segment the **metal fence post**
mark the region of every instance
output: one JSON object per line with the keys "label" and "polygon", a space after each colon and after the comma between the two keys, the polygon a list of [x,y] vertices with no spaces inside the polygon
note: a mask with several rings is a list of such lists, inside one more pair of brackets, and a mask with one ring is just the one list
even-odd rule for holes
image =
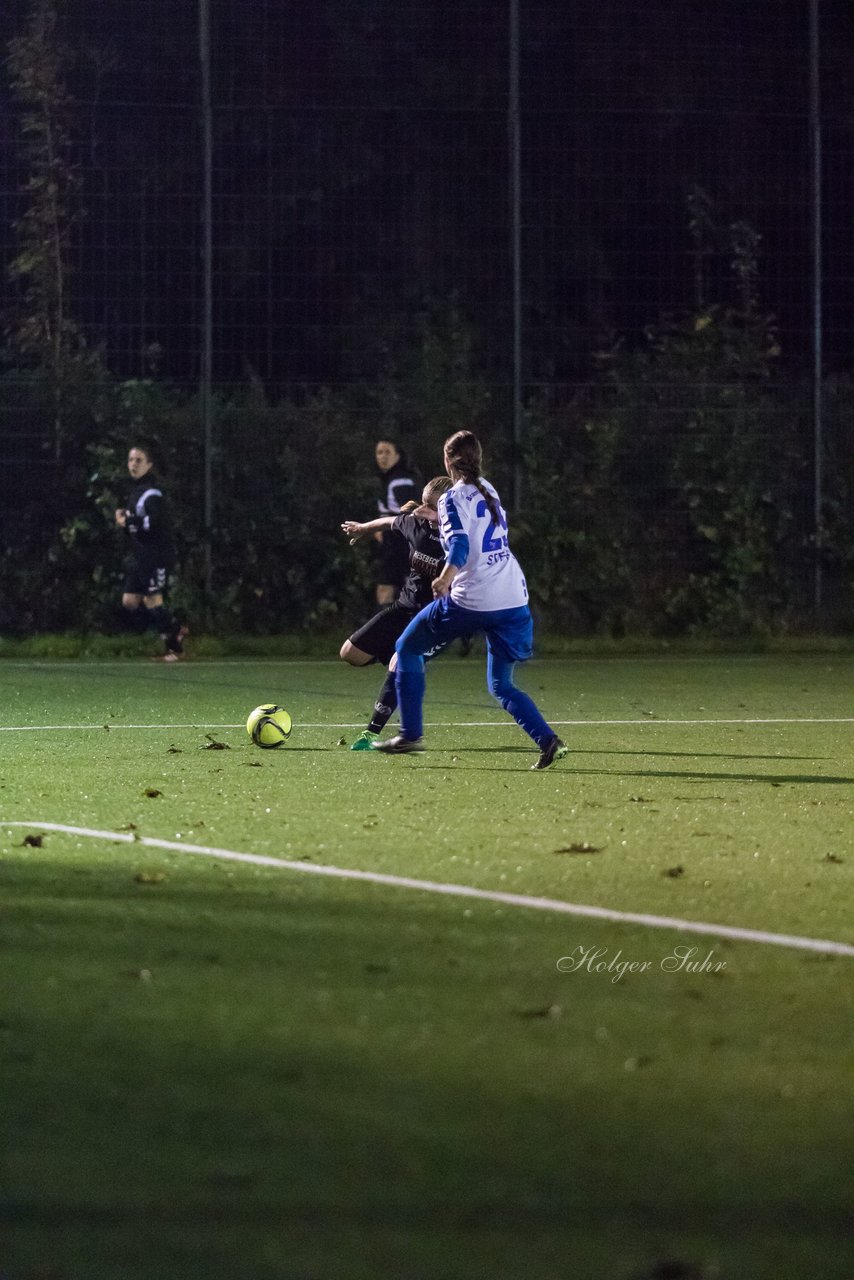
{"label": "metal fence post", "polygon": [[201,214],[202,236],[203,306],[201,328],[201,352],[199,386],[199,397],[203,444],[203,507],[206,611],[210,612],[212,591],[213,468],[212,395],[213,333],[213,288],[212,165],[213,139],[211,93],[210,19],[208,0],[199,0],[199,38],[203,179],[203,193]]}
{"label": "metal fence post", "polygon": [[523,427],[522,356],[522,276],[521,253],[521,146],[519,80],[519,0],[510,0],[509,13],[509,62],[508,135],[511,237],[512,309],[512,446],[513,468],[512,503],[515,513],[520,509],[522,498],[522,468],[520,455]]}
{"label": "metal fence post", "polygon": [[809,118],[811,173],[810,177],[812,285],[812,406],[814,449],[814,520],[815,542],[814,577],[814,607],[817,619],[821,619],[823,603],[823,580],[822,563],[823,541],[823,402],[822,394],[823,344],[822,296],[823,292],[822,235],[822,141],[819,14],[819,0],[810,0],[809,25],[810,70],[809,77]]}

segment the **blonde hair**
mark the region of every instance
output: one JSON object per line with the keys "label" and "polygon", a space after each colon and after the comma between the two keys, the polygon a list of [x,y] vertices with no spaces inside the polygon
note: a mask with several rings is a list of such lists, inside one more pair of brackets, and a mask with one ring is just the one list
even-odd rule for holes
{"label": "blonde hair", "polygon": [[399,514],[411,514],[426,504],[436,508],[438,497],[447,491],[451,488],[452,482],[446,474],[435,477],[424,486],[421,501],[411,500],[401,506]]}
{"label": "blonde hair", "polygon": [[433,502],[450,489],[452,485],[450,478],[446,475],[438,475],[433,478],[425,485],[423,497],[425,501]]}

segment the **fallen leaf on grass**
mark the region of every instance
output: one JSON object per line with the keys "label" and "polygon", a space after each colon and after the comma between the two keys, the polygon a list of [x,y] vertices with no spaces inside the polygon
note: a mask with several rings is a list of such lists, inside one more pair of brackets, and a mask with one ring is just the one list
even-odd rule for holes
{"label": "fallen leaf on grass", "polygon": [[553,1004],[545,1007],[513,1011],[517,1017],[529,1019],[539,1018],[548,1019],[556,1019],[562,1017],[562,1007],[556,1004]]}
{"label": "fallen leaf on grass", "polygon": [[568,845],[560,847],[553,851],[557,854],[569,853],[574,854],[597,853],[603,850],[605,846],[596,846],[589,842],[584,841],[574,842]]}
{"label": "fallen leaf on grass", "polygon": [[207,750],[227,750],[231,748],[228,744],[214,739],[210,734],[206,734],[207,743],[203,745],[202,749]]}
{"label": "fallen leaf on grass", "polygon": [[684,868],[681,864],[667,869],[662,872],[662,875],[671,878],[679,878],[684,875]]}
{"label": "fallen leaf on grass", "polygon": [[650,1064],[655,1060],[651,1055],[640,1055],[636,1057],[631,1057],[625,1060],[623,1066],[625,1071],[630,1072],[640,1069]]}
{"label": "fallen leaf on grass", "polygon": [[834,864],[843,864],[844,859],[832,852],[826,854],[823,859],[824,862]]}
{"label": "fallen leaf on grass", "polygon": [[161,790],[151,787],[143,789],[143,795],[148,798],[154,798],[161,797],[163,794]]}

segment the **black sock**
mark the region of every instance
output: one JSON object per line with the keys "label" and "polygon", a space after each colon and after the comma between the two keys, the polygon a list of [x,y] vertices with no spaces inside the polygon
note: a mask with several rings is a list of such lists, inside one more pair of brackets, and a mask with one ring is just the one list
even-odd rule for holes
{"label": "black sock", "polygon": [[148,611],[141,607],[129,608],[123,606],[122,611],[124,623],[127,628],[135,634],[142,634],[147,628],[149,624],[148,619],[146,615]]}
{"label": "black sock", "polygon": [[387,672],[386,678],[379,696],[375,704],[372,718],[367,730],[378,733],[382,730],[397,707],[397,698],[395,680],[395,673]]}
{"label": "black sock", "polygon": [[182,646],[178,636],[180,624],[176,618],[164,605],[145,610],[148,615],[148,626],[157,631],[163,636],[168,651],[181,652]]}

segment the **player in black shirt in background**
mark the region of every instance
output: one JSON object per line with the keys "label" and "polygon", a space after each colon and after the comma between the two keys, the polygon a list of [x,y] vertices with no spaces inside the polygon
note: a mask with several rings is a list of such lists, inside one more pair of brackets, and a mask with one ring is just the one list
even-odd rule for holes
{"label": "player in black shirt in background", "polygon": [[372,720],[351,746],[351,750],[369,750],[397,706],[394,669],[395,645],[406,626],[425,604],[432,602],[431,582],[444,565],[444,552],[438,535],[437,508],[438,498],[451,486],[447,476],[437,476],[424,487],[421,506],[411,501],[399,515],[390,515],[365,523],[346,521],[340,526],[352,544],[367,534],[384,529],[386,539],[398,539],[408,556],[409,572],[395,601],[384,608],[345,641],[340,651],[341,658],[355,667],[379,661],[389,667],[383,687],[375,704]]}
{"label": "player in black shirt in background", "polygon": [[165,645],[162,661],[177,662],[183,655],[183,641],[188,629],[180,624],[165,604],[169,575],[174,569],[175,557],[170,522],[161,484],[155,473],[152,448],[148,445],[136,444],[129,449],[127,467],[132,481],[125,507],[115,511],[115,521],[130,536],[130,551],[124,562],[124,578],[122,604],[128,624],[135,631],[154,629],[160,633]]}
{"label": "player in black shirt in background", "polygon": [[[421,482],[417,472],[409,466],[405,453],[396,441],[382,438],[375,445],[375,457],[380,487],[378,501],[379,517],[396,516],[411,502],[417,503]],[[374,535],[379,545],[376,575],[376,601],[379,606],[392,604],[398,596],[409,570],[407,549],[401,540],[390,533],[388,523],[384,522],[376,526]]]}

